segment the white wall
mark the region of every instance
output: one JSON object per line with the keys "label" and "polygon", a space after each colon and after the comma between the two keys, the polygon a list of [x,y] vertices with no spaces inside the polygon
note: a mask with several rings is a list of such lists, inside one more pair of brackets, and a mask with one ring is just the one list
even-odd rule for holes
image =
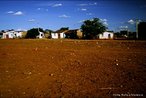
{"label": "white wall", "polygon": [[4,39],[8,37],[9,38],[15,38],[15,36],[14,31],[9,31],[4,33],[3,32],[3,37]]}
{"label": "white wall", "polygon": [[9,33],[8,31],[9,37],[10,38],[15,38],[14,31],[10,31]]}
{"label": "white wall", "polygon": [[39,32],[39,36],[38,34],[37,38],[44,38],[44,33],[43,32]]}
{"label": "white wall", "polygon": [[22,32],[18,31],[16,31],[14,32],[15,38],[21,38],[22,36]]}
{"label": "white wall", "polygon": [[5,39],[7,34],[8,33],[3,33],[2,38]]}
{"label": "white wall", "polygon": [[58,39],[58,33],[51,33],[52,38],[54,39]]}
{"label": "white wall", "polygon": [[104,32],[101,34],[99,34],[99,39],[113,39],[114,35],[114,33],[110,32]]}
{"label": "white wall", "polygon": [[3,38],[2,36],[3,39],[10,38],[21,38],[22,36],[22,32],[18,31],[8,31],[4,33],[3,34]]}
{"label": "white wall", "polygon": [[65,36],[64,32],[62,33],[60,33],[60,38],[65,38]]}
{"label": "white wall", "polygon": [[[52,38],[55,39],[59,39],[59,34],[57,33],[51,33]],[[65,38],[65,36],[64,32],[62,33],[60,33],[60,38]]]}

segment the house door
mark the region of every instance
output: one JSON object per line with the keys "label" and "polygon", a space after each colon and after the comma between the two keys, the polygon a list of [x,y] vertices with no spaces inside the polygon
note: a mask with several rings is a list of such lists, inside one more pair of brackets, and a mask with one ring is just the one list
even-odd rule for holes
{"label": "house door", "polygon": [[10,38],[9,37],[9,35],[6,35],[6,39]]}
{"label": "house door", "polygon": [[111,39],[111,35],[109,33],[108,35],[108,39]]}
{"label": "house door", "polygon": [[58,33],[58,37],[60,40],[60,33]]}

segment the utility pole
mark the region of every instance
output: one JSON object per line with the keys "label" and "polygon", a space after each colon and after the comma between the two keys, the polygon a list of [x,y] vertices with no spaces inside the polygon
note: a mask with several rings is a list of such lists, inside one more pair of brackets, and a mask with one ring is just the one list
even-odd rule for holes
{"label": "utility pole", "polygon": [[139,21],[140,20],[136,19],[136,39],[138,39],[138,27]]}

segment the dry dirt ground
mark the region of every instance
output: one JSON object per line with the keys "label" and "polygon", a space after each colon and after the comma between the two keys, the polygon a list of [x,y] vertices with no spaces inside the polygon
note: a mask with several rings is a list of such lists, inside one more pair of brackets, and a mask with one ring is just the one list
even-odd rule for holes
{"label": "dry dirt ground", "polygon": [[122,40],[88,40],[82,41],[84,40],[36,40],[13,39],[9,40],[0,40],[0,98],[113,98],[111,97],[117,98],[117,96],[129,96],[125,98],[132,98],[137,96],[146,97],[146,49],[146,41],[140,41],[128,40],[130,41]]}

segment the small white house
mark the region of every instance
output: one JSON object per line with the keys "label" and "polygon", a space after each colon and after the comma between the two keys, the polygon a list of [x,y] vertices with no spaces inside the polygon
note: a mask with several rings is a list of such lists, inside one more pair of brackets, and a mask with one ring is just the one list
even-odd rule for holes
{"label": "small white house", "polygon": [[15,36],[14,31],[7,31],[3,33],[3,39],[11,38],[15,38]]}
{"label": "small white house", "polygon": [[17,38],[21,38],[22,37],[22,33],[24,32],[19,31],[15,31],[14,34],[15,36],[13,37]]}
{"label": "small white house", "polygon": [[65,38],[65,32],[68,30],[58,30],[58,31],[51,33],[51,37],[54,39],[60,39]]}
{"label": "small white house", "polygon": [[113,39],[114,37],[114,33],[112,32],[104,32],[101,34],[99,34],[99,39]]}
{"label": "small white house", "polygon": [[43,32],[40,32],[39,30],[39,35],[35,37],[38,38],[44,38],[45,37]]}
{"label": "small white house", "polygon": [[21,38],[22,36],[22,32],[20,31],[9,30],[4,32],[3,33],[2,39],[3,37],[3,39],[14,38]]}

